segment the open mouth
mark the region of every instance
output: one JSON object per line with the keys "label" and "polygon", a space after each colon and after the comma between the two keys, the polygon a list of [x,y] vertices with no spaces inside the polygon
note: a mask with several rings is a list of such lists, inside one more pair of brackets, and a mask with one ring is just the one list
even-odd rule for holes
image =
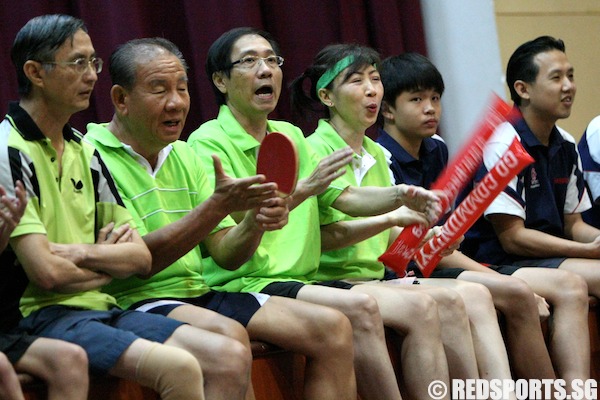
{"label": "open mouth", "polygon": [[178,126],[180,121],[178,120],[170,120],[163,122],[163,124],[168,127],[174,127]]}
{"label": "open mouth", "polygon": [[272,96],[274,92],[272,86],[265,85],[258,88],[254,93],[260,97],[268,97]]}

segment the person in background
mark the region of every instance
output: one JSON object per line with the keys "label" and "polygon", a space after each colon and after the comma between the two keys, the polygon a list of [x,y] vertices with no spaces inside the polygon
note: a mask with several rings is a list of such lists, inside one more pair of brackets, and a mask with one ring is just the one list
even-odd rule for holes
{"label": "person in background", "polygon": [[[87,398],[88,388],[87,357],[83,349],[78,346],[63,341],[20,334],[8,333],[21,316],[18,310],[18,304],[14,303],[7,294],[10,288],[5,286],[5,282],[10,281],[6,278],[0,285],[0,297],[3,305],[0,314],[0,359],[0,398],[8,400],[20,400],[24,399],[16,372],[26,373],[43,380],[47,387],[48,399],[53,400],[65,399],[70,400],[82,400]],[[12,195],[8,195],[6,190],[0,184],[0,252],[4,251],[8,244],[11,234],[19,222],[24,212],[27,202],[25,191],[22,182],[18,181]],[[2,265],[3,270],[8,270],[7,266]],[[61,358],[55,355],[61,353]]]}
{"label": "person in background", "polygon": [[[582,221],[581,212],[590,208],[590,201],[584,183],[580,160],[573,137],[555,124],[570,115],[576,91],[573,67],[566,55],[563,41],[549,36],[542,36],[520,45],[510,57],[506,71],[507,82],[518,118],[499,125],[484,150],[483,165],[476,175],[475,183],[492,167],[514,139],[518,138],[525,149],[536,161],[523,169],[495,199],[465,237],[462,250],[478,262],[499,265],[509,264],[523,267],[539,267],[535,275],[526,276],[527,272],[518,272],[519,278],[525,279],[535,291],[549,300],[563,302],[563,308],[554,308],[554,323],[551,347],[554,353],[558,376],[569,383],[575,379],[588,379],[590,374],[590,345],[587,326],[588,294],[600,296],[600,231]],[[553,286],[546,269],[572,272],[568,279],[561,279]]]}
{"label": "person in background", "polygon": [[[115,296],[121,305],[130,309],[165,315],[217,333],[203,339],[207,345],[201,356],[208,398],[234,399],[245,396],[239,389],[250,384],[249,366],[252,360],[248,338],[269,342],[307,356],[304,397],[308,399],[349,399],[356,397],[356,386],[352,364],[352,339],[349,321],[338,311],[290,299],[274,297],[259,293],[230,293],[211,290],[204,281],[201,249],[232,270],[251,257],[266,231],[280,229],[287,221],[288,210],[284,199],[277,196],[275,183],[263,183],[264,175],[233,179],[224,174],[217,157],[213,160],[216,171],[216,188],[208,182],[203,165],[186,143],[179,140],[190,105],[186,63],[179,49],[170,41],[160,38],[147,38],[127,42],[116,49],[110,58],[111,96],[116,111],[109,124],[89,124],[86,139],[96,147],[110,169],[124,201],[152,254],[152,270],[147,280],[135,277],[111,283],[104,290]],[[244,213],[242,221],[236,226],[228,213]],[[240,350],[240,342],[246,346],[245,353]],[[232,340],[225,340],[222,335],[230,336]],[[232,385],[236,380],[244,383]]]}

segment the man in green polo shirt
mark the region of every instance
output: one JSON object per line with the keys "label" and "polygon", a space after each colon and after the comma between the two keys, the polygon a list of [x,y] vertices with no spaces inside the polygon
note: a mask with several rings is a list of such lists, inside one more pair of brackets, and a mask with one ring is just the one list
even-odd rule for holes
{"label": "man in green polo shirt", "polygon": [[[123,305],[132,309],[165,315],[207,329],[241,337],[244,326],[251,338],[270,342],[305,355],[307,359],[304,396],[310,399],[350,399],[356,396],[350,324],[342,314],[332,309],[291,299],[256,293],[228,293],[211,290],[204,281],[202,251],[232,271],[249,259],[267,231],[280,229],[286,224],[288,212],[286,201],[276,195],[276,184],[264,182],[264,175],[233,179],[224,174],[218,159],[213,159],[216,181],[214,194],[200,160],[187,144],[179,140],[189,108],[186,64],[178,47],[163,38],[131,40],[120,47],[110,57],[110,72],[113,85],[111,92],[115,113],[110,124],[89,124],[86,139],[96,147],[111,170],[123,199],[153,256],[151,277],[145,280],[133,278],[113,283],[106,288]],[[208,381],[212,371],[219,371],[225,363],[235,363],[236,359],[227,359],[214,352],[213,357],[202,364]],[[236,224],[228,214],[240,215],[240,223]]]}
{"label": "man in green polo shirt", "polygon": [[[71,115],[88,107],[90,97],[102,66],[102,60],[97,56],[83,21],[66,15],[44,15],[30,20],[18,33],[12,48],[12,58],[18,76],[20,101],[10,104],[8,114],[0,126],[0,168],[7,173],[0,174],[0,185],[12,189],[18,180],[24,184],[29,200],[22,219],[11,235],[11,247],[18,261],[29,281],[21,299],[23,318],[13,332],[65,340],[82,346],[87,353],[91,374],[112,375],[136,381],[157,391],[162,399],[204,399],[203,376],[199,361],[205,346],[204,331],[165,317],[119,309],[114,297],[101,291],[102,287],[114,279],[146,274],[150,271],[151,254],[138,233],[127,225],[133,220],[116,190],[113,179],[96,150],[82,139],[82,135],[67,124]],[[102,227],[117,226],[114,234],[107,237]],[[245,393],[245,386],[233,380],[230,384]],[[16,283],[16,273],[6,278]],[[240,363],[244,373],[250,365]]]}

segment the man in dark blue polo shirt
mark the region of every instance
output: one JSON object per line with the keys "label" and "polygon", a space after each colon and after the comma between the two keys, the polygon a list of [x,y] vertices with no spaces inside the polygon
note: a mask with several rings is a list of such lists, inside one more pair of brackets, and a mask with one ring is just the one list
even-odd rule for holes
{"label": "man in dark blue polo shirt", "polygon": [[[536,161],[518,174],[486,210],[484,215],[466,236],[462,250],[478,261],[488,263],[510,263],[514,265],[553,268],[570,271],[583,278],[560,287],[558,294],[566,298],[575,290],[580,291],[587,283],[590,294],[600,296],[600,231],[584,222],[580,213],[591,207],[583,179],[580,160],[573,137],[555,125],[557,120],[567,118],[570,114],[576,90],[573,68],[567,58],[563,41],[545,36],[522,44],[512,55],[507,66],[507,81],[513,102],[519,113],[517,120],[499,126],[484,151],[484,165],[477,174],[476,180],[480,180],[502,155],[516,137]],[[554,339],[563,338],[579,345],[580,356],[589,360],[589,344],[569,337],[573,332],[571,327],[563,326],[553,332]],[[587,369],[577,377],[581,378],[589,373]]]}
{"label": "man in dark blue polo shirt", "polygon": [[[587,334],[586,313],[587,290],[583,286],[576,296],[573,290],[568,297],[562,295],[562,288],[581,281],[581,277],[567,271],[538,268],[523,268],[507,265],[485,267],[459,252],[455,252],[441,260],[431,277],[449,277],[483,284],[491,291],[496,308],[505,316],[507,344],[515,376],[520,378],[554,376],[552,363],[560,373],[559,377],[569,379],[577,377],[588,368],[589,359],[579,358],[578,354],[586,351]],[[396,185],[402,183],[430,188],[448,163],[448,150],[441,137],[435,134],[442,109],[441,98],[445,86],[442,77],[437,68],[425,57],[412,52],[385,59],[378,68],[385,91],[381,112],[383,128],[379,130],[378,142],[385,147]],[[552,364],[542,337],[533,291],[542,296],[553,306],[552,331],[564,332],[569,329],[576,333],[557,337],[551,344]]]}

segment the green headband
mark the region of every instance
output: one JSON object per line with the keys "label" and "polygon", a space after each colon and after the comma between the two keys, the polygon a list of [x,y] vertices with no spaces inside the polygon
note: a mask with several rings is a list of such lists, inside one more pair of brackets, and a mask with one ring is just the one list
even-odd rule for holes
{"label": "green headband", "polygon": [[340,73],[354,62],[354,55],[350,55],[345,57],[340,60],[331,68],[326,71],[319,79],[316,86],[317,93],[320,89],[327,87]]}

